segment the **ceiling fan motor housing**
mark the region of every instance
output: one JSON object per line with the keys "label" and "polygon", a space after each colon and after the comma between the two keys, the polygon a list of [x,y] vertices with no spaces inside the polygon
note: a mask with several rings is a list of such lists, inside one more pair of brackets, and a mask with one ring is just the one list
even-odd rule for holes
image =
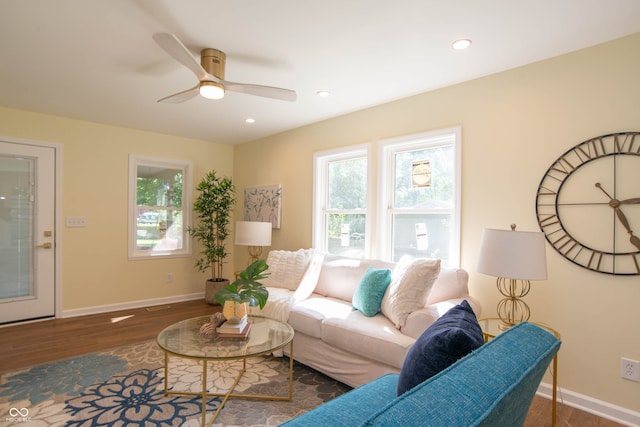
{"label": "ceiling fan motor housing", "polygon": [[208,73],[224,81],[225,75],[225,67],[226,57],[225,53],[219,50],[210,48],[206,48],[201,51],[201,65],[205,70]]}

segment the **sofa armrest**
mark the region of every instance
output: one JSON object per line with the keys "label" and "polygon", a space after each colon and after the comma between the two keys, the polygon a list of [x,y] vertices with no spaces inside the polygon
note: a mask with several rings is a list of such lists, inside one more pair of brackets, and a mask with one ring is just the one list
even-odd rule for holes
{"label": "sofa armrest", "polygon": [[433,306],[425,307],[419,310],[413,312],[408,316],[405,325],[401,328],[402,333],[415,339],[416,339],[433,323],[439,318],[437,308],[434,304]]}
{"label": "sofa armrest", "polygon": [[478,300],[467,295],[465,297],[450,299],[427,306],[410,314],[407,319],[406,324],[401,328],[402,333],[417,340],[425,330],[440,317],[446,313],[451,308],[459,304],[464,300],[468,302],[478,319],[481,313],[481,306]]}
{"label": "sofa armrest", "polygon": [[428,296],[426,304],[430,305],[456,298],[462,298],[469,294],[468,285],[469,276],[466,270],[458,268],[452,268],[450,269],[442,269],[431,290]]}

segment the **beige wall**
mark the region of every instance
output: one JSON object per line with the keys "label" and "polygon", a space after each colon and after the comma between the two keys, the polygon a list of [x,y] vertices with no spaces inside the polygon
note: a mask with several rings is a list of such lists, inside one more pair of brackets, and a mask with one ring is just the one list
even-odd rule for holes
{"label": "beige wall", "polygon": [[[194,258],[177,258],[129,261],[127,257],[128,161],[130,153],[155,157],[193,161],[195,185],[210,169],[215,169],[221,174],[232,176],[233,146],[193,140],[8,109],[0,108],[0,135],[59,144],[62,148],[62,272],[62,309],[67,312],[99,306],[162,298],[167,298],[203,292],[205,277],[194,269]],[[63,219],[69,216],[87,216],[88,228],[65,228]],[[173,273],[173,283],[166,284],[166,273]],[[228,271],[232,271],[233,259],[231,255]]]}
{"label": "beige wall", "polygon": [[[458,125],[462,126],[462,264],[471,274],[471,293],[482,301],[486,317],[494,315],[498,297],[493,278],[476,273],[478,249],[483,227],[506,228],[515,222],[520,230],[538,230],[535,214],[535,192],[542,176],[553,161],[569,148],[589,138],[607,133],[640,129],[640,33],[630,37],[571,54],[351,114],[236,147],[234,178],[240,192],[247,186],[281,183],[283,187],[282,228],[274,231],[272,248],[293,249],[311,246],[312,184],[312,155],[317,151]],[[527,300],[532,308],[532,319],[551,325],[562,333],[563,343],[559,358],[559,381],[562,388],[635,411],[640,411],[640,384],[618,378],[620,356],[640,360],[640,276],[618,277],[589,272],[566,261],[547,245],[548,280],[534,283]]]}

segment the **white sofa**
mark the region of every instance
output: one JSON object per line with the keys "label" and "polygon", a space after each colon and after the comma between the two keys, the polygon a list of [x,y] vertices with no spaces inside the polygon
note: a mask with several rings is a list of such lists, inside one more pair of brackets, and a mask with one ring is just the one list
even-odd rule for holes
{"label": "white sofa", "polygon": [[[405,356],[410,348],[423,331],[450,308],[466,299],[479,317],[481,308],[479,302],[470,296],[468,290],[468,273],[461,269],[440,269],[439,262],[420,260],[412,261],[404,259],[397,263],[320,254],[308,249],[296,251],[271,251],[267,259],[270,275],[263,283],[271,294],[262,312],[252,307],[252,313],[276,318],[288,322],[295,330],[294,347],[294,359],[348,385],[355,387],[373,380],[384,374],[400,372]],[[392,279],[382,301],[382,311],[369,318],[352,307],[353,295],[368,267],[392,269]],[[398,284],[407,279],[410,269],[419,261],[432,272],[432,286],[423,276],[424,267],[411,284],[412,288],[427,287],[417,297],[410,296],[415,309],[411,309],[406,317],[400,319],[391,310],[392,299],[398,289]]]}

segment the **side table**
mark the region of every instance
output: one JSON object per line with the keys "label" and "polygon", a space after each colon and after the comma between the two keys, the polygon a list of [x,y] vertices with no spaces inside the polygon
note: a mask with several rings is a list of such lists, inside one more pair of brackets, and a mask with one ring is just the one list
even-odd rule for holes
{"label": "side table", "polygon": [[[478,320],[483,333],[484,341],[486,342],[505,331],[501,327],[502,321],[498,318],[483,318]],[[552,426],[556,427],[557,409],[557,366],[558,354],[557,352],[553,359],[552,376]],[[546,330],[554,335],[559,339],[561,339],[560,333],[554,329],[542,323],[534,322],[529,322]]]}

